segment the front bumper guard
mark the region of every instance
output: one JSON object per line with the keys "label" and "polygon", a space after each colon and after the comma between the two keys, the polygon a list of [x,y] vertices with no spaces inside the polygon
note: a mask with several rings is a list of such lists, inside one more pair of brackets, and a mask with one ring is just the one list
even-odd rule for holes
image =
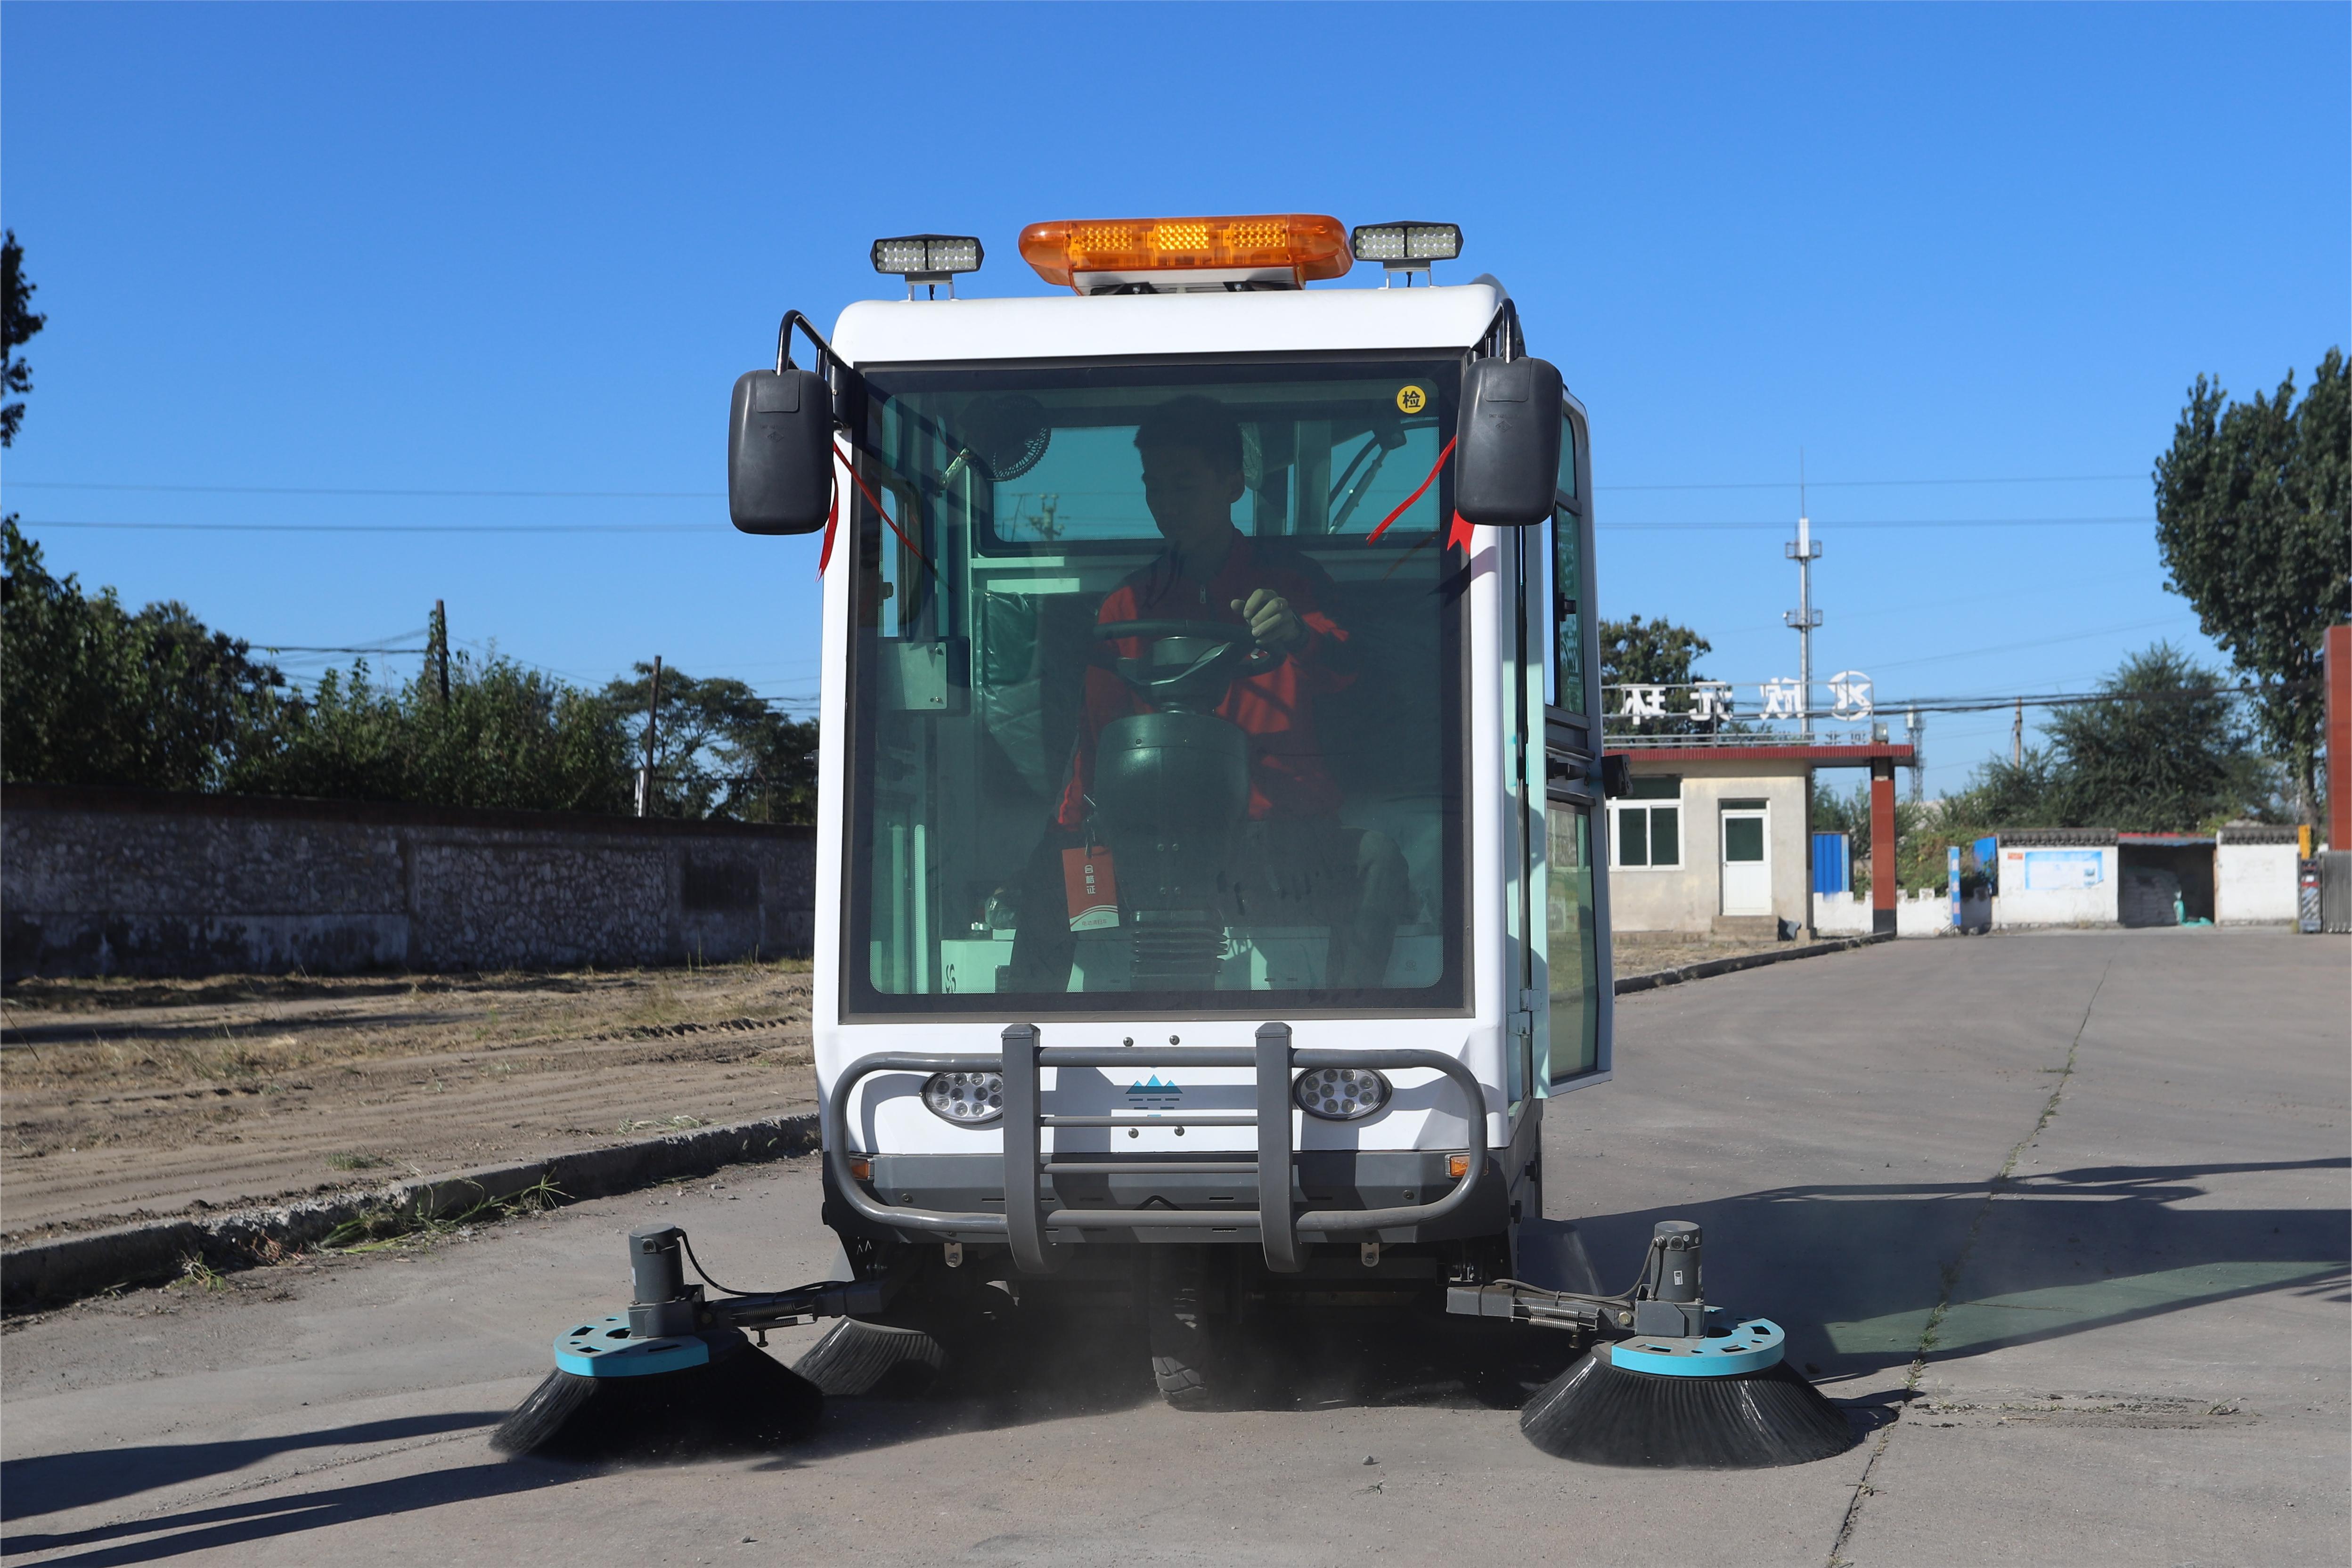
{"label": "front bumper guard", "polygon": [[[1035,1025],[1007,1026],[1000,1057],[878,1053],[859,1058],[844,1071],[823,1103],[824,1154],[839,1196],[856,1213],[874,1223],[900,1229],[1003,1235],[1018,1268],[1028,1273],[1051,1273],[1067,1249],[1046,1239],[1049,1229],[1229,1228],[1256,1225],[1269,1271],[1296,1274],[1303,1268],[1299,1233],[1361,1234],[1433,1224],[1467,1203],[1487,1163],[1484,1090],[1465,1063],[1440,1052],[1422,1048],[1356,1049],[1293,1047],[1288,1025],[1270,1022],[1257,1028],[1255,1047],[1055,1047],[1044,1046]],[[1452,1189],[1432,1202],[1373,1209],[1301,1209],[1293,1202],[1293,1072],[1325,1068],[1436,1070],[1454,1081],[1465,1097],[1468,1157]],[[959,1213],[881,1204],[850,1171],[846,1118],[856,1085],[875,1072],[934,1072],[999,1071],[1003,1080],[1004,1213]],[[1139,1116],[1055,1115],[1043,1110],[1040,1082],[1044,1068],[1255,1068],[1255,1112],[1153,1112]],[[1039,1177],[1101,1173],[1108,1168],[1122,1173],[1255,1173],[1258,1190],[1257,1209],[1098,1208],[1046,1207],[1038,1196]],[[1255,1157],[1209,1162],[1129,1162],[1108,1167],[1101,1160],[1053,1160],[1043,1153],[1043,1130],[1052,1128],[1147,1126],[1255,1126],[1258,1139]]]}

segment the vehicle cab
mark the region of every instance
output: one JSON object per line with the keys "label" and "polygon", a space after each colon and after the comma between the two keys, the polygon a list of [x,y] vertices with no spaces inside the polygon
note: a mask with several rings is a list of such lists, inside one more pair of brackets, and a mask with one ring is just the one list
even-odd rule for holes
{"label": "vehicle cab", "polygon": [[[979,241],[921,236],[876,245],[877,268],[907,278],[908,298],[851,304],[824,340],[789,317],[776,367],[737,388],[730,495],[739,527],[825,533],[813,1038],[826,1130],[828,1218],[862,1269],[919,1249],[975,1274],[1098,1275],[1122,1249],[1223,1244],[1255,1278],[1403,1268],[1433,1281],[1507,1272],[1515,1222],[1541,1215],[1539,1120],[1545,1096],[1608,1076],[1611,1019],[1586,417],[1549,365],[1528,357],[1512,300],[1496,279],[1412,287],[1460,248],[1458,229],[1286,216],[1032,225],[1021,251],[1063,297],[955,298],[954,277],[980,265]],[[1383,287],[1306,289],[1360,259],[1384,263]],[[817,348],[812,372],[786,353],[795,325]]]}

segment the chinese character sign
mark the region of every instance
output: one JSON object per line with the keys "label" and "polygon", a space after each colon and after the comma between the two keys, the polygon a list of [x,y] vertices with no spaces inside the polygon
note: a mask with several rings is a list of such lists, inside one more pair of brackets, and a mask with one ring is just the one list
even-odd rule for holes
{"label": "chinese character sign", "polygon": [[1858,720],[1870,718],[1873,712],[1872,699],[1872,682],[1867,676],[1858,671],[1847,670],[1832,675],[1829,682],[1833,702],[1833,716],[1841,720]]}
{"label": "chinese character sign", "polygon": [[1664,716],[1664,688],[1660,685],[1629,685],[1622,689],[1624,694],[1619,717],[1633,721]]}
{"label": "chinese character sign", "polygon": [[1763,706],[1761,716],[1766,719],[1780,718],[1796,718],[1799,713],[1801,687],[1797,680],[1783,678],[1765,682],[1759,689]]}
{"label": "chinese character sign", "polygon": [[1710,721],[1727,720],[1732,717],[1733,708],[1732,687],[1727,682],[1700,681],[1691,687],[1688,715],[1694,721]]}

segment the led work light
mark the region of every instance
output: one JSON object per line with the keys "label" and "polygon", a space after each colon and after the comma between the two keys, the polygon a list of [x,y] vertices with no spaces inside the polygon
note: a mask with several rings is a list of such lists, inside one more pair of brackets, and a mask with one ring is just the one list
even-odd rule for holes
{"label": "led work light", "polygon": [[1392,1089],[1386,1077],[1374,1069],[1352,1068],[1324,1068],[1303,1073],[1294,1083],[1294,1098],[1301,1109],[1312,1116],[1329,1121],[1355,1121],[1373,1114],[1388,1102]]}
{"label": "led work light", "polygon": [[950,298],[954,298],[954,276],[979,270],[984,258],[983,247],[977,237],[928,234],[877,239],[873,243],[871,256],[877,272],[902,277],[908,284],[909,300],[913,298],[916,285],[948,284]]}
{"label": "led work light", "polygon": [[1454,260],[1461,255],[1462,233],[1458,225],[1401,221],[1384,224],[1358,226],[1350,233],[1350,248],[1357,260],[1381,263],[1391,272],[1419,270],[1428,273],[1435,260]]}
{"label": "led work light", "polygon": [[926,1082],[921,1094],[927,1109],[942,1119],[965,1125],[979,1125],[999,1120],[1003,1114],[1003,1078],[1000,1072],[957,1072],[934,1074]]}

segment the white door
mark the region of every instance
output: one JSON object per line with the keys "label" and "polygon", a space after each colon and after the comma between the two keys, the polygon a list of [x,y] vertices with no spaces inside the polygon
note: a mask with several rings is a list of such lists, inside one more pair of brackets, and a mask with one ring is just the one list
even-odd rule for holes
{"label": "white door", "polygon": [[1721,887],[1721,912],[1727,916],[1760,916],[1773,914],[1766,809],[1759,804],[1728,803],[1721,812],[1719,831]]}

